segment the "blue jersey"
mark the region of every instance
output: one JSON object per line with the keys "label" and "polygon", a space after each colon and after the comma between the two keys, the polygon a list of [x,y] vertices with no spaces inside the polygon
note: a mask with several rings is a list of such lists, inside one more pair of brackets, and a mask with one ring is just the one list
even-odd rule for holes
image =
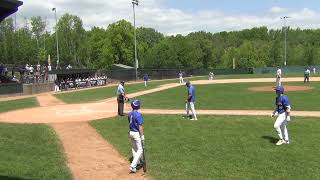
{"label": "blue jersey", "polygon": [[148,75],[144,75],[143,79],[145,80],[143,81],[148,81],[149,79]]}
{"label": "blue jersey", "polygon": [[280,97],[276,97],[276,103],[275,101],[276,106],[276,110],[279,114],[285,112],[286,112],[288,106],[290,106],[289,98],[286,96],[278,96]]}
{"label": "blue jersey", "polygon": [[190,100],[189,98],[189,102],[195,102],[196,98],[195,90],[194,86],[191,85],[188,89],[188,96],[192,95],[190,96],[192,96]]}
{"label": "blue jersey", "polygon": [[143,119],[142,114],[137,111],[133,111],[129,113],[128,118],[129,125],[130,131],[139,132],[139,125],[142,125],[143,123]]}

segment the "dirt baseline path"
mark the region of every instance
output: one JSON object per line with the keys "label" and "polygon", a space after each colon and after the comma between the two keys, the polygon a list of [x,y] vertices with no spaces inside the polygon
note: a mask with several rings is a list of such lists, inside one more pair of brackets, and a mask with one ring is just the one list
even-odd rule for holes
{"label": "dirt baseline path", "polygon": [[129,162],[122,157],[110,144],[97,133],[95,129],[91,127],[88,123],[84,122],[75,122],[77,123],[57,124],[51,124],[51,125],[57,133],[60,139],[63,143],[64,148],[67,158],[67,163],[72,172],[74,179],[79,180],[104,180],[108,179],[135,180],[139,180],[148,179],[141,173],[129,174]]}
{"label": "dirt baseline path", "polygon": [[[88,121],[104,118],[113,117],[117,115],[117,105],[115,97],[93,103],[79,104],[65,104],[54,97],[50,94],[42,94],[37,96],[40,107],[14,111],[4,113],[0,113],[0,122],[13,123],[45,123],[51,125],[55,130],[63,145],[67,159],[67,163],[75,179],[93,180],[118,179],[145,179],[148,178],[140,173],[133,175],[128,173],[129,162],[124,159],[119,153],[88,124]],[[218,115],[270,115],[271,110],[260,111],[252,110],[197,110],[197,114]],[[192,81],[193,84],[210,84],[233,83],[258,82],[274,82],[275,78],[261,78],[257,79],[237,79],[215,80],[211,81],[207,80]],[[177,87],[182,85],[172,83],[153,89],[130,94],[128,96],[131,98],[142,95]],[[184,110],[172,110],[150,109],[143,109],[142,112],[146,114],[185,114]],[[302,111],[294,111],[291,116],[307,116],[320,117],[320,112]],[[285,78],[284,82],[302,81],[302,78]],[[126,113],[130,110],[128,104],[125,109]],[[313,78],[312,81],[320,81],[320,78]]]}

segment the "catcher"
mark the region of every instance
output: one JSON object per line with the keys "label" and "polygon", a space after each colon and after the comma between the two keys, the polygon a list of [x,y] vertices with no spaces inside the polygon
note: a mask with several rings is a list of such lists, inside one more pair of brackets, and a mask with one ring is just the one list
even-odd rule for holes
{"label": "catcher", "polygon": [[123,114],[124,108],[124,103],[125,101],[129,101],[129,98],[126,96],[124,87],[125,83],[124,81],[121,81],[119,85],[118,86],[117,91],[117,95],[118,111],[118,115],[120,116],[124,116],[124,112]]}

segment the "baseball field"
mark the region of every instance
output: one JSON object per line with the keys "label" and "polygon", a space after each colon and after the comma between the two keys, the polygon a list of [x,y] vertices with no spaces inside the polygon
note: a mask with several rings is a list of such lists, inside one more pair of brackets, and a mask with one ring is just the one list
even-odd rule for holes
{"label": "baseball field", "polygon": [[[311,77],[311,83],[304,84],[301,77],[284,78],[284,86],[291,90],[285,93],[289,96],[292,106],[292,120],[288,125],[290,140],[290,145],[274,146],[278,138],[273,126],[275,120],[269,116],[273,110],[275,94],[273,90],[274,79],[269,76],[232,75],[232,76],[218,76],[216,80],[208,81],[206,77],[194,77],[189,79],[196,89],[197,98],[196,103],[196,109],[198,113],[198,121],[191,121],[183,118],[187,90],[185,86],[178,84],[178,80],[153,81],[146,87],[141,83],[135,83],[129,84],[125,87],[129,97],[133,99],[138,98],[142,103],[142,112],[145,122],[146,154],[148,165],[147,174],[140,171],[135,174],[129,174],[129,159],[131,155],[131,150],[128,138],[128,123],[126,117],[116,117],[117,111],[115,93],[116,86],[109,86],[100,88],[53,94],[42,94],[31,98],[0,102],[1,109],[0,118],[0,135],[1,153],[0,177],[6,178],[35,179],[217,179],[317,179],[320,175],[320,166],[317,160],[320,155],[320,136],[318,132],[320,128],[320,112],[317,101],[320,95],[319,90],[319,77]],[[125,111],[130,112],[130,107],[127,103]]]}

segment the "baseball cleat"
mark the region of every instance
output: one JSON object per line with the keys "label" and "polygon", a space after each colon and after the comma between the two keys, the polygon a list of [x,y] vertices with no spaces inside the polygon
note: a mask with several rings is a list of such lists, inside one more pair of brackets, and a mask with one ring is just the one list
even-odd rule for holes
{"label": "baseball cleat", "polygon": [[198,120],[193,118],[189,120],[195,121]]}
{"label": "baseball cleat", "polygon": [[137,169],[132,167],[129,168],[131,173],[136,173]]}
{"label": "baseball cleat", "polygon": [[275,144],[278,146],[284,144],[286,144],[286,141],[282,140],[280,140]]}

